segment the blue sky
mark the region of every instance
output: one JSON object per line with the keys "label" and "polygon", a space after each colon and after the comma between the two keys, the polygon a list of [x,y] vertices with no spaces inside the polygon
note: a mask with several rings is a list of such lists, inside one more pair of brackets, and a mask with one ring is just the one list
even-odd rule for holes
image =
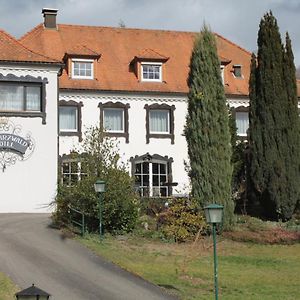
{"label": "blue sky", "polygon": [[0,28],[15,36],[19,37],[38,24],[42,22],[41,11],[43,7],[58,8],[58,23],[106,26],[118,26],[121,20],[125,23],[126,27],[191,31],[200,31],[204,22],[209,25],[211,29],[250,51],[256,51],[257,47],[256,43],[259,24],[261,18],[267,11],[271,10],[277,19],[282,36],[288,31],[292,40],[296,66],[300,66],[300,0],[173,0],[0,0]]}

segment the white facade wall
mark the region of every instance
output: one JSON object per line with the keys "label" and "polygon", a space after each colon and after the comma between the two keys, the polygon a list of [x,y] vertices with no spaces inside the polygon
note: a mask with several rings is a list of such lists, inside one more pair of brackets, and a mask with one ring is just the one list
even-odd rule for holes
{"label": "white facade wall", "polygon": [[[6,119],[22,128],[20,135],[24,136],[28,133],[30,133],[35,142],[35,148],[31,156],[26,161],[18,160],[12,165],[8,164],[4,171],[0,169],[0,185],[1,189],[0,208],[0,213],[25,212],[48,212],[51,210],[48,206],[54,199],[56,191],[57,177],[57,158],[58,154],[57,135],[57,79],[58,67],[35,66],[27,67],[12,67],[0,66],[0,72],[2,75],[13,74],[19,77],[29,75],[35,77],[47,78],[48,82],[46,85],[46,124],[42,124],[42,118],[38,117],[6,117],[0,116],[0,120]],[[0,150],[0,157],[4,154]]]}
{"label": "white facade wall", "polygon": [[[157,154],[161,156],[168,156],[168,158],[173,158],[172,169],[173,182],[179,183],[173,190],[173,194],[187,194],[190,189],[188,176],[185,167],[185,162],[188,162],[187,146],[185,137],[183,134],[187,111],[187,98],[183,96],[149,95],[129,94],[124,95],[115,93],[115,94],[72,92],[61,92],[59,96],[59,100],[81,102],[83,105],[81,109],[82,115],[82,132],[84,133],[87,128],[91,126],[100,125],[100,109],[97,105],[101,102],[103,104],[109,102],[118,102],[131,105],[128,111],[129,117],[129,143],[126,142],[124,137],[117,138],[120,151],[121,158],[128,166],[128,170],[131,175],[131,168],[130,157],[141,156],[147,153],[151,155]],[[146,113],[145,104],[151,105],[155,103],[162,104],[175,105],[174,118],[175,127],[174,131],[175,135],[175,142],[171,145],[171,139],[150,138],[150,142],[146,144]],[[81,149],[78,137],[74,136],[59,136],[59,155],[69,154],[73,150]],[[249,99],[246,97],[230,97],[226,100],[231,108],[249,107]]]}
{"label": "white facade wall", "polygon": [[[153,95],[149,96],[137,95],[97,94],[89,94],[67,93],[61,92],[58,100],[83,102],[82,113],[83,133],[88,126],[100,125],[100,110],[98,107],[98,103],[119,102],[131,105],[128,111],[129,117],[129,143],[126,142],[124,137],[117,138],[122,160],[127,163],[129,172],[131,173],[131,164],[129,161],[130,157],[141,156],[147,153],[151,155],[157,154],[163,156],[167,156],[173,158],[172,169],[173,182],[177,182],[179,185],[173,188],[173,194],[180,194],[188,192],[188,177],[184,167],[184,161],[187,161],[187,147],[185,138],[183,135],[187,106],[186,97],[170,96],[159,96]],[[155,103],[162,104],[175,105],[174,118],[174,122],[175,126],[174,130],[175,138],[174,144],[171,144],[171,139],[150,138],[149,144],[146,143],[146,113],[145,104],[151,105]],[[59,141],[59,155],[69,154],[71,150],[78,149],[78,137],[72,137],[60,136]]]}
{"label": "white facade wall", "polygon": [[[129,113],[129,143],[125,143],[125,138],[117,138],[119,144],[120,152],[123,162],[127,163],[129,172],[131,173],[131,168],[130,157],[141,156],[147,153],[151,155],[158,154],[158,155],[172,157],[174,161],[172,167],[173,182],[179,183],[173,190],[173,194],[185,194],[189,192],[189,179],[185,167],[185,162],[188,162],[187,147],[186,140],[183,134],[187,110],[187,98],[183,96],[148,95],[128,94],[124,95],[118,94],[93,93],[87,94],[88,93],[62,92],[59,97],[60,100],[68,101],[83,102],[82,113],[83,133],[88,126],[100,125],[100,110],[97,105],[101,102],[103,104],[108,102],[130,104]],[[171,144],[171,139],[150,138],[149,144],[146,143],[146,115],[145,104],[150,105],[155,103],[162,104],[175,105],[174,117],[175,129],[175,143]],[[59,139],[59,155],[68,154],[73,150],[79,147],[78,137],[69,137],[61,136]],[[249,99],[246,97],[230,97],[226,100],[230,107],[234,108],[245,107],[249,107]]]}

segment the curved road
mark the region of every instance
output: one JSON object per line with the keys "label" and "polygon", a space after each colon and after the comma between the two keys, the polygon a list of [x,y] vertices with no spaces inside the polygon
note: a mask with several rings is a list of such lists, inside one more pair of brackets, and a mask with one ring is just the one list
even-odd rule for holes
{"label": "curved road", "polygon": [[75,241],[63,238],[59,231],[49,227],[50,221],[48,214],[0,214],[0,271],[7,274],[22,289],[29,287],[33,282],[38,287],[46,291],[52,295],[51,300],[132,300],[136,299],[151,300],[175,299],[159,288],[125,271],[97,256]]}

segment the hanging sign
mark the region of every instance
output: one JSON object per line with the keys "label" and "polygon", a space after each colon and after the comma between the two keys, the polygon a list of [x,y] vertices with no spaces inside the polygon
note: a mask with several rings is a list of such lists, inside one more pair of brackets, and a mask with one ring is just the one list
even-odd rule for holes
{"label": "hanging sign", "polygon": [[29,158],[32,154],[34,150],[35,146],[35,142],[30,133],[22,134],[22,127],[15,124],[7,118],[0,118],[0,167],[4,173],[7,166],[13,165],[18,161],[23,161]]}
{"label": "hanging sign", "polygon": [[29,145],[29,142],[24,139],[23,137],[13,134],[6,134],[0,133],[0,151],[14,151],[24,155]]}

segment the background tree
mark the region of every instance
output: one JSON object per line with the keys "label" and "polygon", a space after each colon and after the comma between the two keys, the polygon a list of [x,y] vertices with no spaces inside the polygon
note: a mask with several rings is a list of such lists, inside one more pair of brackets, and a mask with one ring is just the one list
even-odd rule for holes
{"label": "background tree", "polygon": [[87,229],[91,232],[98,230],[99,200],[98,196],[94,190],[94,184],[99,177],[106,182],[106,190],[104,194],[103,209],[103,220],[104,230],[113,233],[124,232],[128,232],[134,229],[138,215],[138,211],[137,198],[133,189],[133,181],[126,169],[126,166],[120,163],[117,145],[113,139],[105,137],[102,131],[97,127],[91,127],[85,132],[82,149],[79,149],[72,154],[74,161],[81,161],[81,172],[86,175],[79,181],[74,183],[70,186],[60,185],[57,194],[55,203],[56,209],[53,215],[54,221],[60,225],[66,225],[69,221],[69,205],[83,212],[87,217],[86,221]]}
{"label": "background tree", "polygon": [[188,81],[189,90],[188,99],[188,114],[186,120],[186,124],[185,133],[188,146],[188,152],[190,163],[190,168],[189,175],[192,187],[192,194],[198,201],[202,207],[211,202],[219,203],[224,205],[224,225],[227,229],[233,221],[233,202],[231,198],[231,176],[232,176],[230,136],[229,128],[228,111],[226,104],[225,94],[220,72],[220,63],[217,54],[215,37],[205,25],[200,35],[196,38],[190,62],[190,69]]}
{"label": "background tree", "polygon": [[251,71],[249,86],[250,98],[250,176],[255,195],[262,205],[264,216],[273,219],[281,219],[285,220],[290,219],[300,196],[300,174],[299,121],[297,103],[295,69],[290,39],[287,34],[285,49],[283,46],[276,19],[270,11],[261,19],[258,35],[258,50],[257,59],[252,54]]}

